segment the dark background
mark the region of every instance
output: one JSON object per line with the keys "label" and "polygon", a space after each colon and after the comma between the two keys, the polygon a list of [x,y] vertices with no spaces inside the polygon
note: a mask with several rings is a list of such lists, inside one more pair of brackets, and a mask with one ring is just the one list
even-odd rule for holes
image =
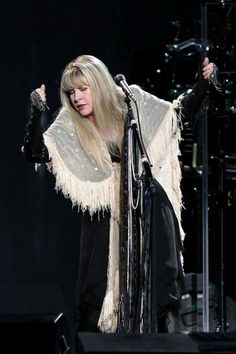
{"label": "dark background", "polygon": [[[180,56],[165,61],[166,45],[177,43],[192,38],[200,38],[201,23],[200,18],[201,1],[117,0],[57,1],[6,1],[2,7],[0,21],[1,51],[0,72],[1,82],[1,157],[0,192],[0,313],[54,313],[61,312],[70,313],[73,305],[73,290],[76,282],[79,242],[78,226],[80,221],[76,211],[72,209],[70,201],[54,191],[54,178],[41,166],[36,174],[33,165],[24,160],[21,150],[29,107],[29,93],[44,82],[46,86],[48,103],[52,113],[59,108],[59,85],[61,72],[66,64],[73,58],[82,54],[92,54],[104,61],[113,75],[123,73],[129,83],[136,83],[163,98],[171,98],[170,90],[179,82],[180,90],[193,84],[201,59],[200,53],[194,53],[189,60]],[[191,212],[186,218],[194,217],[190,224],[184,220],[187,229],[186,260],[186,272],[201,271],[201,259],[199,242],[201,225],[195,214],[200,202],[191,197],[192,187],[200,182],[190,178],[187,183],[191,190],[189,203]],[[235,243],[235,230],[231,215],[235,210],[234,206],[227,213],[229,219],[227,223],[227,258],[230,262],[226,266],[228,275],[235,266],[230,250]],[[230,276],[227,276],[227,292],[234,297],[235,293]],[[209,59],[222,64],[220,48],[214,57]],[[215,40],[221,36],[216,17]],[[233,142],[229,153],[236,153]],[[232,225],[232,230],[228,232],[228,225]],[[211,205],[217,204],[216,198]],[[157,73],[156,69],[161,69],[161,73]]]}

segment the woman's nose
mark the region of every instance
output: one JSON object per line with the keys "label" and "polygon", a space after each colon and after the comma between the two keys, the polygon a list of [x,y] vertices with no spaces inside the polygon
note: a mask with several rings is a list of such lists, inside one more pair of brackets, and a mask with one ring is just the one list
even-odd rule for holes
{"label": "woman's nose", "polygon": [[80,90],[75,90],[75,92],[74,97],[75,101],[79,101],[81,98],[81,94]]}

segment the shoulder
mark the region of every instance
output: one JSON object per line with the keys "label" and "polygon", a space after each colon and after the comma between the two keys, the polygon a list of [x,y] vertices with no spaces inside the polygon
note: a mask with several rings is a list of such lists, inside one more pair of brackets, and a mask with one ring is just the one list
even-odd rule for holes
{"label": "shoulder", "polygon": [[53,121],[67,120],[71,120],[72,119],[70,114],[66,108],[64,107],[59,108],[55,113],[54,111],[53,117]]}
{"label": "shoulder", "polygon": [[131,84],[130,87],[130,88],[133,92],[134,93],[141,94],[145,92],[139,85],[135,84]]}
{"label": "shoulder", "polygon": [[146,99],[144,98],[150,94],[147,92],[138,85],[136,84],[132,84],[131,83],[130,88],[135,97],[138,102],[144,100],[142,99]]}
{"label": "shoulder", "polygon": [[162,99],[158,97],[154,94],[152,94],[147,91],[146,91],[138,85],[134,84],[133,83],[130,87],[136,98],[138,102],[144,102],[144,104],[150,104],[152,103],[159,107],[163,105],[164,106],[172,106],[172,103],[166,100]]}

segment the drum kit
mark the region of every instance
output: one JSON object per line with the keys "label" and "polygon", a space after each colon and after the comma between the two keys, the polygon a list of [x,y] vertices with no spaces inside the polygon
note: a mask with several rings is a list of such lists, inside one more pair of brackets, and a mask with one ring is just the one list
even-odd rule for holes
{"label": "drum kit", "polygon": [[[202,215],[199,227],[200,232],[210,231],[211,237],[218,242],[218,268],[215,280],[218,285],[218,325],[215,331],[224,331],[228,329],[225,299],[226,295],[225,290],[225,239],[230,227],[225,225],[225,219],[229,225],[228,211],[236,208],[236,141],[235,137],[236,127],[236,3],[231,1],[216,1],[203,4],[201,9],[200,34],[198,38],[190,38],[181,42],[176,40],[166,46],[165,64],[171,72],[170,84],[167,94],[169,100],[173,100],[191,87],[194,81],[188,82],[183,75],[188,67],[197,67],[206,54],[210,57],[211,61],[215,62],[219,70],[219,80],[221,84],[221,91],[214,94],[209,94],[205,113],[205,117],[197,119],[194,124],[189,123],[183,126],[181,149],[181,163],[183,174],[183,185],[189,184],[200,197],[195,199],[198,203],[201,199],[202,204],[192,206],[192,210],[202,209]],[[202,271],[207,273],[209,265],[209,250],[204,249],[205,245],[203,239],[202,250],[203,265]],[[207,312],[208,303],[205,303],[205,330],[209,330]],[[205,287],[208,287],[209,278],[205,277]],[[208,215],[213,215],[209,220],[208,225]],[[208,180],[204,186],[204,178]],[[202,297],[207,299],[207,294]],[[178,21],[178,31],[180,25]]]}

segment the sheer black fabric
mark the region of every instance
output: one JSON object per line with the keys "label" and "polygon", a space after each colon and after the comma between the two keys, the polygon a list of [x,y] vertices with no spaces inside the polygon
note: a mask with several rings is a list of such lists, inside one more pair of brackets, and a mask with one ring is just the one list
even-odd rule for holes
{"label": "sheer black fabric", "polygon": [[44,143],[43,138],[43,133],[45,129],[43,122],[48,121],[48,110],[41,111],[33,105],[31,105],[30,118],[27,124],[26,129],[24,140],[23,151],[26,159],[31,162],[38,163],[45,163],[50,161],[49,157],[48,150]]}
{"label": "sheer black fabric", "polygon": [[152,300],[153,304],[152,315],[152,332],[158,332],[158,318],[162,317],[166,311],[171,312],[175,315],[177,315],[179,309],[181,296],[186,292],[184,281],[184,275],[180,257],[180,252],[183,251],[178,222],[171,203],[161,185],[154,179],[150,183],[151,211],[150,221],[151,235],[151,245],[150,249],[151,253],[152,271]]}
{"label": "sheer black fabric", "polygon": [[208,88],[209,88],[209,84],[207,80],[206,80],[202,78],[193,86],[192,91],[184,95],[182,101],[181,100],[182,109],[181,111],[182,115],[183,123],[186,121],[193,121],[194,119],[194,115],[196,112],[201,106],[202,102],[203,102]]}

